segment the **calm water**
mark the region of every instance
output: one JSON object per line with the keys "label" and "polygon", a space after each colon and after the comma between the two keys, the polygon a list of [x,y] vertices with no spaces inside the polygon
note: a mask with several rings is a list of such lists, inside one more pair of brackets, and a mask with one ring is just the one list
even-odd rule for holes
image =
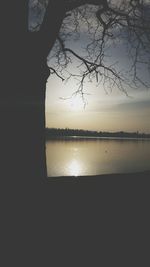
{"label": "calm water", "polygon": [[104,139],[82,139],[80,140],[75,138],[72,140],[57,140],[47,141],[46,145],[47,161],[47,168],[48,176],[67,176],[92,175],[112,173],[124,173],[141,171],[150,170],[150,140],[128,140],[124,139],[120,140]]}

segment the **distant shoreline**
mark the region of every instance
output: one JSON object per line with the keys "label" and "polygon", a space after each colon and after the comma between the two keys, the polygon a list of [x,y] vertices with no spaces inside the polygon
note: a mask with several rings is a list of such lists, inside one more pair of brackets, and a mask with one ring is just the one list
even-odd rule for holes
{"label": "distant shoreline", "polygon": [[73,140],[89,139],[105,139],[110,140],[108,139],[123,140],[150,140],[150,134],[135,132],[126,132],[122,131],[116,132],[105,132],[99,131],[101,132],[93,131],[78,129],[71,129],[65,128],[67,129],[53,128],[46,128],[45,132],[46,140],[57,139]]}

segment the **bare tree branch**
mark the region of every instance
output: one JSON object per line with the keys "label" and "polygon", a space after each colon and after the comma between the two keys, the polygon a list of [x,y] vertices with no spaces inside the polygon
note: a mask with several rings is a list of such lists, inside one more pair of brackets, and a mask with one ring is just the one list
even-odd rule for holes
{"label": "bare tree branch", "polygon": [[[75,78],[79,81],[77,92],[84,96],[84,82],[87,80],[92,81],[93,79],[103,84],[104,89],[116,87],[127,95],[127,87],[135,86],[136,87],[141,86],[150,87],[150,82],[144,80],[140,72],[140,67],[145,66],[149,72],[150,70],[150,4],[145,0],[122,0],[118,1],[108,0],[48,0],[47,5],[46,12],[41,26],[39,31],[39,35],[43,40],[43,49],[46,55],[51,52],[48,58],[51,72],[56,74],[61,80],[65,79],[64,72],[67,76],[66,79]],[[119,42],[122,42],[122,48],[126,46],[129,65],[126,71],[121,67],[120,60],[113,59],[111,52],[119,46]],[[83,46],[82,35],[85,39],[84,44],[84,50],[80,48],[74,49],[73,41],[80,43],[80,39]],[[74,73],[70,71],[70,66],[73,61],[76,62],[78,73]],[[40,0],[40,5],[42,2],[46,3],[44,0]]]}

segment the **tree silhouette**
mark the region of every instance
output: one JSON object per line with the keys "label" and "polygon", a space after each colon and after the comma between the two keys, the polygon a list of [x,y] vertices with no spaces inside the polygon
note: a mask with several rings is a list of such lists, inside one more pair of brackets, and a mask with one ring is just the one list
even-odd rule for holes
{"label": "tree silhouette", "polygon": [[[3,10],[5,21],[7,17],[9,22],[4,25],[2,42],[5,41],[5,49],[6,53],[2,53],[3,82],[4,86],[1,89],[2,139],[1,150],[3,158],[3,164],[2,171],[7,177],[13,174],[19,182],[21,177],[29,181],[28,177],[35,181],[40,181],[46,177],[45,144],[45,94],[46,82],[49,75],[54,74],[65,80],[64,74],[67,67],[75,59],[81,64],[80,73],[68,73],[68,77],[76,77],[79,81],[79,86],[75,94],[80,93],[84,99],[84,81],[88,79],[107,84],[111,87],[116,86],[121,90],[127,94],[126,86],[131,84],[136,87],[142,85],[148,87],[148,84],[140,74],[139,67],[143,65],[150,69],[149,60],[150,37],[149,16],[150,7],[148,1],[134,0],[123,1],[105,0],[43,0],[21,1],[17,0],[12,3],[3,3]],[[115,47],[120,40],[126,43],[131,65],[130,74],[121,71],[115,62],[107,59],[110,51],[113,44]],[[80,34],[86,36],[85,47],[84,53],[81,54],[73,49],[73,40],[80,38]],[[30,13],[30,21],[27,20]]]}
{"label": "tree silhouette", "polygon": [[[145,64],[148,70],[149,68],[150,30],[149,23],[150,7],[147,1],[99,1],[63,1],[61,2],[64,9],[62,16],[63,16],[61,25],[59,26],[59,30],[52,52],[50,47],[50,54],[48,58],[48,64],[50,68],[50,74],[54,73],[63,80],[66,78],[64,74],[66,69],[68,73],[67,79],[73,76],[79,80],[79,85],[75,94],[80,92],[83,97],[84,93],[84,82],[86,79],[91,80],[95,80],[100,83],[102,82],[111,88],[115,87],[127,94],[127,90],[128,86],[132,86],[136,87],[141,86],[149,87],[149,83],[142,76],[141,69]],[[45,30],[46,26],[48,27],[46,31],[50,33],[49,26],[50,13],[49,8],[51,9],[49,1],[31,1],[31,9],[36,18],[32,19],[32,14],[31,17],[30,30],[38,32],[39,34]],[[126,54],[130,59],[127,65],[128,71],[122,70],[121,66],[116,62],[117,58],[112,58],[112,47],[117,49],[120,42],[127,49]],[[79,63],[78,67],[80,71],[76,74],[69,72],[68,65],[72,64],[73,59]],[[81,42],[83,47],[82,49],[74,48],[73,41],[77,43]],[[85,39],[83,44],[82,42],[83,34]],[[61,17],[59,23],[61,22]]]}

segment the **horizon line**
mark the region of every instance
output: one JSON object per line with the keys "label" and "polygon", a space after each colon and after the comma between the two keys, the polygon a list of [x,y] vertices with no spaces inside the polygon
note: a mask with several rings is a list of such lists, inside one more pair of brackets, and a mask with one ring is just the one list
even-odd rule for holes
{"label": "horizon line", "polygon": [[50,131],[50,129],[59,130],[70,130],[77,131],[75,130],[80,131],[84,131],[84,132],[86,131],[100,133],[127,133],[132,134],[132,133],[149,135],[150,133],[149,131],[149,133],[145,132],[140,132],[139,130],[135,131],[126,131],[122,130],[116,131],[100,130],[101,131],[93,130],[83,129],[79,128],[81,129],[77,128],[67,128],[69,127],[61,128],[49,127],[51,128],[47,127],[45,127],[45,129],[49,129]]}

